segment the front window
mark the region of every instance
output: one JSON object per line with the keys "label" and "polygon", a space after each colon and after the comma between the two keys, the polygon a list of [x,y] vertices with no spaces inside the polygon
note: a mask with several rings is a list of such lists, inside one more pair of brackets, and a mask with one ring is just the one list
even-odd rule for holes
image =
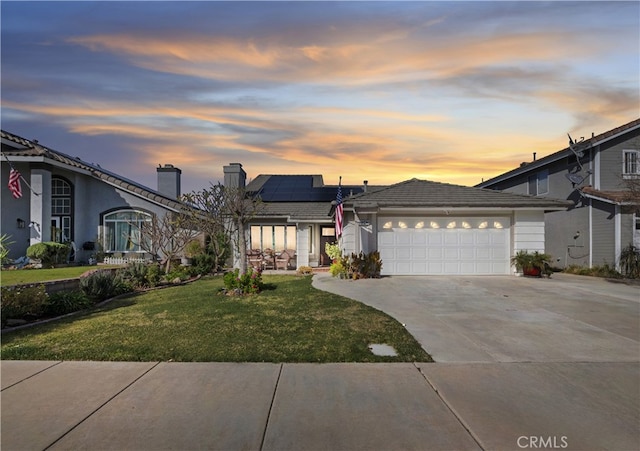
{"label": "front window", "polygon": [[292,250],[296,250],[296,227],[284,225],[255,225],[251,227],[251,249],[260,250],[270,249],[279,252],[287,249]]}
{"label": "front window", "polygon": [[623,175],[640,175],[640,151],[632,150],[623,150]]}
{"label": "front window", "polygon": [[72,240],[72,219],[73,215],[72,200],[73,196],[71,184],[65,179],[58,177],[53,177],[51,181],[51,239],[55,242],[68,242]]}
{"label": "front window", "polygon": [[144,212],[132,210],[121,210],[104,215],[104,247],[106,252],[144,252],[143,246],[141,246],[141,238],[140,229],[143,223],[151,221],[151,215]]}

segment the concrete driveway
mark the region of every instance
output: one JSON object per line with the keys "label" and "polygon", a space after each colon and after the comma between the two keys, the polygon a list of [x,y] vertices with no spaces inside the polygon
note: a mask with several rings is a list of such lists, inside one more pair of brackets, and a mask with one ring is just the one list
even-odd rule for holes
{"label": "concrete driveway", "polygon": [[534,279],[510,276],[468,277],[389,277],[376,280],[342,281],[323,274],[314,277],[314,287],[361,301],[383,311],[400,321],[434,359],[436,364],[417,364],[426,380],[484,450],[556,449],[583,450],[640,450],[640,287],[595,278],[558,274],[551,279]]}
{"label": "concrete driveway", "polygon": [[314,276],[314,287],[351,298],[383,311],[401,322],[423,347],[438,362],[639,362],[640,358],[640,285],[631,285],[588,277],[558,274],[549,279],[539,279],[509,276],[436,276],[414,277],[409,276],[351,281],[340,280],[325,274]]}

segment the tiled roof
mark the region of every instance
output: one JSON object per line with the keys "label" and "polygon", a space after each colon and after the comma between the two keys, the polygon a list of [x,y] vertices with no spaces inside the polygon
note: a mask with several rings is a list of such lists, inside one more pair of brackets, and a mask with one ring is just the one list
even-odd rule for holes
{"label": "tiled roof", "polygon": [[26,139],[2,130],[0,134],[3,141],[8,141],[17,144],[23,148],[15,147],[12,149],[10,145],[3,144],[2,149],[2,153],[7,156],[24,157],[39,157],[58,162],[70,167],[87,171],[94,177],[136,195],[147,199],[153,202],[164,206],[175,211],[181,209],[181,203],[142,185],[111,172],[102,168],[98,165],[85,162],[77,157],[75,158],[58,151],[43,146],[36,142],[30,141]]}
{"label": "tiled roof", "polygon": [[590,186],[586,186],[581,189],[582,193],[591,197],[599,198],[605,200],[610,201],[614,203],[621,204],[625,204],[636,205],[639,203],[638,199],[633,197],[633,193],[629,190],[619,191],[612,191],[614,190],[605,191],[597,190]]}
{"label": "tiled roof", "polygon": [[292,220],[307,221],[311,220],[315,221],[326,220],[330,220],[329,215],[331,207],[331,202],[263,202],[260,206],[257,217],[262,218],[276,218]]}
{"label": "tiled roof", "polygon": [[416,179],[414,178],[376,191],[359,194],[345,200],[345,206],[351,205],[357,208],[368,207],[429,207],[474,208],[478,207],[517,208],[525,207],[551,209],[564,209],[573,204],[572,202],[560,200],[509,193],[488,189],[476,188]]}
{"label": "tiled roof", "polygon": [[[506,172],[483,182],[477,185],[479,187],[485,187],[531,170],[536,170],[548,163],[572,154],[571,148],[567,147],[530,163],[525,163],[521,166],[512,170]],[[584,149],[599,145],[623,133],[636,129],[640,129],[640,118],[585,140],[577,143],[578,147]]]}

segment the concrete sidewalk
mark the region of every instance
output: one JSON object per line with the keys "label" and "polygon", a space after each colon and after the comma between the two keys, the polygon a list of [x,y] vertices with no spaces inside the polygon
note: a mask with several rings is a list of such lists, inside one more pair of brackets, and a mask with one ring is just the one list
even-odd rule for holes
{"label": "concrete sidewalk", "polygon": [[2,361],[2,427],[1,446],[3,451],[56,449],[143,450],[179,449],[258,450],[514,450],[530,448],[533,441],[572,450],[633,450],[640,449],[639,428],[638,364],[530,363],[466,364],[280,364],[256,363],[163,363]]}

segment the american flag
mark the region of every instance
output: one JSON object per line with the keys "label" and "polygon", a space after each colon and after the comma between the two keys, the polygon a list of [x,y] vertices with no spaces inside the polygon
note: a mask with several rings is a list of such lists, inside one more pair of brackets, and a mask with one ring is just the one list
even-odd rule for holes
{"label": "american flag", "polygon": [[335,228],[336,238],[338,238],[342,235],[343,229],[343,203],[341,189],[341,182],[340,182],[337,193],[336,202],[337,203],[335,213]]}
{"label": "american flag", "polygon": [[13,168],[10,169],[8,187],[12,194],[15,199],[22,197],[21,184],[20,180],[21,176],[19,172]]}

